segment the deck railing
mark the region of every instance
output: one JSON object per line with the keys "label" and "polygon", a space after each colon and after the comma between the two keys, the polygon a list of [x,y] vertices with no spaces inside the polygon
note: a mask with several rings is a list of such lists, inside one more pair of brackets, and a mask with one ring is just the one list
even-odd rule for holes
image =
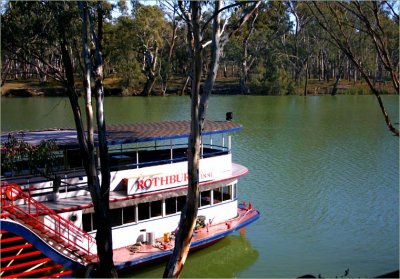
{"label": "deck railing", "polygon": [[[27,224],[39,230],[47,235],[51,234],[58,243],[66,247],[75,247],[82,253],[78,253],[79,256],[83,256],[86,258],[93,258],[96,256],[90,251],[96,243],[95,238],[94,238],[68,220],[64,219],[53,210],[41,203],[36,201],[23,191],[18,185],[2,183],[1,190],[1,217],[9,215],[9,217],[13,216],[23,223]],[[16,201],[23,199],[23,205],[20,201],[16,205]]]}
{"label": "deck railing", "polygon": [[[166,149],[167,145],[157,146],[157,149],[150,149],[146,151],[153,152],[159,155],[158,151],[170,152],[169,154],[165,153],[164,155],[169,155],[162,158],[156,156],[148,158],[143,158],[144,154],[145,149],[140,150],[136,148],[130,148],[118,149],[110,150],[111,165],[111,170],[117,170],[139,168],[157,165],[166,164],[170,164],[180,162],[187,160],[187,155],[182,151],[187,149],[187,147],[187,145],[181,145],[186,147],[184,148]],[[231,151],[227,146],[222,146],[203,144],[201,151],[201,158],[207,158],[220,155],[227,154]],[[121,159],[119,163],[113,163],[113,159],[117,159]],[[176,147],[180,145],[173,145]]]}

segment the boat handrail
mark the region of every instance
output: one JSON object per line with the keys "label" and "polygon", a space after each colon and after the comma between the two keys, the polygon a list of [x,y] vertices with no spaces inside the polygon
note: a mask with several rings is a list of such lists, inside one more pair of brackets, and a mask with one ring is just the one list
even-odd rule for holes
{"label": "boat handrail", "polygon": [[[154,145],[142,146],[132,147],[110,146],[109,149],[109,153],[111,154],[115,152],[122,152],[122,151],[126,152],[131,151],[129,152],[156,150],[172,149],[187,148],[187,143],[185,144],[178,144],[174,143],[176,144],[164,145]],[[207,143],[203,143],[203,147],[212,148],[212,149],[228,151],[229,147],[228,146],[224,146],[213,144]]]}
{"label": "boat handrail", "polygon": [[[186,161],[188,157],[184,156],[180,156],[182,157],[178,157],[160,160],[151,161],[135,163],[129,163],[114,165],[110,167],[111,171],[118,170],[130,169],[135,168],[139,168],[158,165],[165,164],[169,164]],[[203,153],[201,157],[202,158],[207,158],[219,155],[228,154],[228,151],[218,151],[216,152],[211,152]]]}
{"label": "boat handrail", "polygon": [[[33,219],[35,223],[34,227],[41,227],[48,232],[55,234],[55,236],[68,246],[73,245],[88,256],[91,257],[95,255],[91,252],[92,246],[96,244],[96,239],[70,221],[63,218],[54,211],[43,204],[37,201],[23,191],[19,185],[14,184],[2,183],[1,188],[1,212],[4,213],[6,211],[16,216],[16,218],[23,220],[25,217],[27,221],[32,222]],[[23,205],[28,208],[25,209],[14,201],[19,199],[23,200]],[[50,225],[44,221],[46,220],[51,223]]]}
{"label": "boat handrail", "polygon": [[[163,164],[170,163],[179,162],[187,158],[182,156],[174,157],[173,155],[173,151],[180,150],[184,150],[187,148],[187,144],[175,144],[171,145],[162,145],[139,147],[127,147],[113,148],[109,150],[109,155],[110,157],[132,153],[138,153],[139,161],[124,165],[127,167],[131,167],[138,168],[158,164],[158,163]],[[207,158],[212,156],[216,156],[222,154],[229,153],[230,151],[229,147],[214,144],[204,143],[202,146],[203,153],[202,151],[201,157]],[[152,152],[153,151],[170,150],[172,151],[170,159],[155,160],[140,162],[141,152],[146,151]],[[54,172],[61,176],[77,177],[86,175],[82,173],[83,166],[79,165],[79,166],[70,167],[67,169],[60,168]],[[41,180],[41,176],[37,174],[24,173],[24,170],[21,170],[22,174],[13,174],[10,176],[6,176],[7,179],[30,180],[35,180],[35,183],[42,180],[45,181],[49,179],[43,177]],[[120,167],[122,164],[115,164]],[[77,149],[69,149],[72,150],[79,150]]]}

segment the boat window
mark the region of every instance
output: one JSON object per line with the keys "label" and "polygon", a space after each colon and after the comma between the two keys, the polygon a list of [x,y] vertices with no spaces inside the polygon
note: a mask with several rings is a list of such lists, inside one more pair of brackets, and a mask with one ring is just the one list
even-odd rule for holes
{"label": "boat window", "polygon": [[233,199],[236,199],[237,197],[237,183],[234,183],[232,188],[234,189],[232,189],[233,193]]}
{"label": "boat window", "polygon": [[207,190],[209,191],[204,191],[200,193],[200,207],[210,205],[211,203],[211,190]]}
{"label": "boat window", "polygon": [[221,188],[217,188],[213,190],[213,204],[216,204],[222,202],[222,195]]}
{"label": "boat window", "polygon": [[89,232],[92,231],[92,214],[90,213],[85,213],[87,214],[82,214],[82,227],[85,232]]}
{"label": "boat window", "polygon": [[182,210],[186,202],[186,196],[180,196],[178,197],[177,198],[177,210],[178,212]]}
{"label": "boat window", "polygon": [[123,208],[123,222],[124,224],[128,223],[132,223],[135,222],[135,206],[131,206]]}
{"label": "boat window", "polygon": [[162,214],[162,201],[160,200],[156,201],[151,202],[151,218],[161,216]]}
{"label": "boat window", "polygon": [[222,199],[223,201],[230,200],[231,198],[231,185],[226,186],[222,187]]}
{"label": "boat window", "polygon": [[142,203],[138,204],[138,218],[139,222],[141,220],[149,219],[150,217],[150,207],[148,202],[146,203]]}
{"label": "boat window", "polygon": [[119,226],[122,225],[122,208],[117,208],[115,209],[110,209],[109,215],[110,217],[110,223],[111,227]]}
{"label": "boat window", "polygon": [[165,205],[166,215],[168,215],[173,214],[177,212],[176,203],[176,197],[171,197],[173,198],[169,198],[165,199]]}

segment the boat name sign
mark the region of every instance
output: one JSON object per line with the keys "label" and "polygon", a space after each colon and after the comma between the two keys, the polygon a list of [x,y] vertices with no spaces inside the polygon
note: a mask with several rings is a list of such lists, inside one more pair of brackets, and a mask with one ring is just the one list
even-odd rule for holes
{"label": "boat name sign", "polygon": [[[158,190],[162,190],[184,185],[187,184],[189,177],[187,173],[182,173],[178,174],[171,174],[163,175],[157,174],[148,176],[144,176],[126,179],[122,182],[127,186],[127,194],[130,195],[139,194],[152,191]],[[213,171],[209,170],[200,172],[199,177],[199,181],[202,182],[212,180],[214,179]]]}

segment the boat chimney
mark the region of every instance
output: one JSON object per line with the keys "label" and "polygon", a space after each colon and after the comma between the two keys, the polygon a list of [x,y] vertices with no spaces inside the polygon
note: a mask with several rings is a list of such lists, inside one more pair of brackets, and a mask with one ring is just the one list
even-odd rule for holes
{"label": "boat chimney", "polygon": [[231,121],[233,118],[233,112],[227,112],[226,115],[226,121]]}

